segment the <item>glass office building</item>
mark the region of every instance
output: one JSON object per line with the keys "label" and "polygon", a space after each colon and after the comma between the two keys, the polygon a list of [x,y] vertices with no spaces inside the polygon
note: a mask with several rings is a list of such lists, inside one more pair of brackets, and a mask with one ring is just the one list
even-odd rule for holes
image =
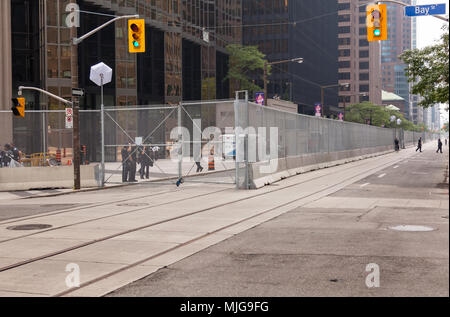
{"label": "glass office building", "polygon": [[[104,86],[105,106],[111,107],[176,103],[182,100],[224,99],[231,96],[230,85],[224,79],[228,71],[228,57],[226,53],[226,45],[241,42],[241,0],[77,0],[81,13],[78,34],[82,35],[116,16],[138,14],[146,21],[146,53],[130,54],[128,50],[128,25],[126,20],[114,23],[82,42],[78,48],[79,87],[85,89],[85,95],[80,101],[81,110],[100,109],[100,90],[89,78],[91,66],[103,62],[113,69],[113,82]],[[11,56],[0,56],[2,62],[10,60],[12,67],[10,82],[13,97],[17,95],[17,89],[19,85],[39,87],[67,99],[71,99],[71,62],[70,29],[66,24],[68,0],[7,0],[9,6],[2,13],[11,23]],[[65,108],[61,103],[37,93],[26,91],[27,109],[46,109],[55,110]],[[20,144],[33,152],[43,147],[39,144]],[[36,122],[36,131],[24,131],[27,135],[35,133],[42,127],[42,123]],[[14,119],[14,136],[21,129]],[[205,30],[209,36],[209,41],[205,41],[204,34]]]}
{"label": "glass office building", "polygon": [[[270,62],[302,57],[305,61],[301,64],[289,62],[277,65],[273,65],[268,84],[268,97],[279,96],[283,99],[292,101],[299,105],[299,113],[314,114],[314,104],[321,101],[321,86],[338,84],[338,27],[337,1],[321,0],[305,0],[301,1],[287,0],[243,0],[243,44],[257,46],[265,54]],[[338,95],[337,88],[325,89],[325,105],[338,105]],[[258,86],[263,87],[263,80],[254,81]]]}

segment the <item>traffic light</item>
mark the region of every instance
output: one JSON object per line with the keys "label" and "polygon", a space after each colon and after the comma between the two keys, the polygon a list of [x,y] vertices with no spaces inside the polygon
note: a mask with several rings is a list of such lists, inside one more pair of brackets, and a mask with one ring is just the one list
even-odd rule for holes
{"label": "traffic light", "polygon": [[143,19],[133,19],[128,21],[129,44],[129,52],[132,53],[144,53],[146,49],[145,48],[145,20]]}
{"label": "traffic light", "polygon": [[387,7],[384,3],[380,5],[367,5],[366,9],[367,13],[367,35],[368,41],[376,41],[387,40]]}
{"label": "traffic light", "polygon": [[12,98],[13,106],[11,109],[14,115],[18,117],[25,117],[25,98]]}

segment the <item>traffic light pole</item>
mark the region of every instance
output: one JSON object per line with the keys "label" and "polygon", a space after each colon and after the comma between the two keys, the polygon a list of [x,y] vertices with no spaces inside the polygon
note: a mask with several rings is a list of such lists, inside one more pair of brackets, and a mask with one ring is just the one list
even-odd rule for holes
{"label": "traffic light pole", "polygon": [[[77,39],[77,26],[73,25],[71,28],[71,72],[72,88],[78,88],[78,44],[87,38],[114,22],[123,19],[136,18],[140,15],[130,15],[128,16],[123,16],[117,17],[107,22]],[[78,191],[81,187],[80,167],[81,163],[80,156],[80,140],[79,117],[79,96],[72,96],[73,112],[73,155],[74,177],[74,189]],[[77,5],[77,0],[71,0],[70,2]]]}
{"label": "traffic light pole", "polygon": [[[400,5],[404,7],[410,6],[409,5],[398,1],[392,0],[386,0],[384,1],[377,1],[375,2],[377,5],[382,3],[383,2],[392,3]],[[449,20],[450,19],[446,18],[436,15],[429,15],[431,16],[447,22],[449,22]],[[370,4],[369,2],[368,4]]]}

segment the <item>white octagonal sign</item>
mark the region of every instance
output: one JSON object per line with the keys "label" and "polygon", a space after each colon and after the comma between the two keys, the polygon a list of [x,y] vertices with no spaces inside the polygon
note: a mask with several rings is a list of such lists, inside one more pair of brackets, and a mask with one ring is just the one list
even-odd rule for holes
{"label": "white octagonal sign", "polygon": [[[98,64],[91,67],[90,78],[90,80],[97,84],[99,86],[107,84],[111,82],[112,78],[112,69],[108,66],[102,62]],[[102,80],[102,75],[103,77],[103,83]]]}

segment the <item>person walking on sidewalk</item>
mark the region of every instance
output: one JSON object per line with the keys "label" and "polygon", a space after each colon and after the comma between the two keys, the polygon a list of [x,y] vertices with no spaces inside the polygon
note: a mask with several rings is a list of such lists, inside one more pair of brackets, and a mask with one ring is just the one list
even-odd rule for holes
{"label": "person walking on sidewalk", "polygon": [[422,138],[420,137],[418,141],[418,146],[416,150],[417,153],[417,150],[421,150],[419,151],[422,152]]}
{"label": "person walking on sidewalk", "polygon": [[394,141],[395,145],[395,151],[399,151],[400,149],[399,145],[399,141],[397,137],[396,137]]}
{"label": "person walking on sidewalk", "polygon": [[440,153],[443,153],[442,148],[442,142],[440,138],[438,140],[438,148],[436,152],[437,154],[440,150]]}

